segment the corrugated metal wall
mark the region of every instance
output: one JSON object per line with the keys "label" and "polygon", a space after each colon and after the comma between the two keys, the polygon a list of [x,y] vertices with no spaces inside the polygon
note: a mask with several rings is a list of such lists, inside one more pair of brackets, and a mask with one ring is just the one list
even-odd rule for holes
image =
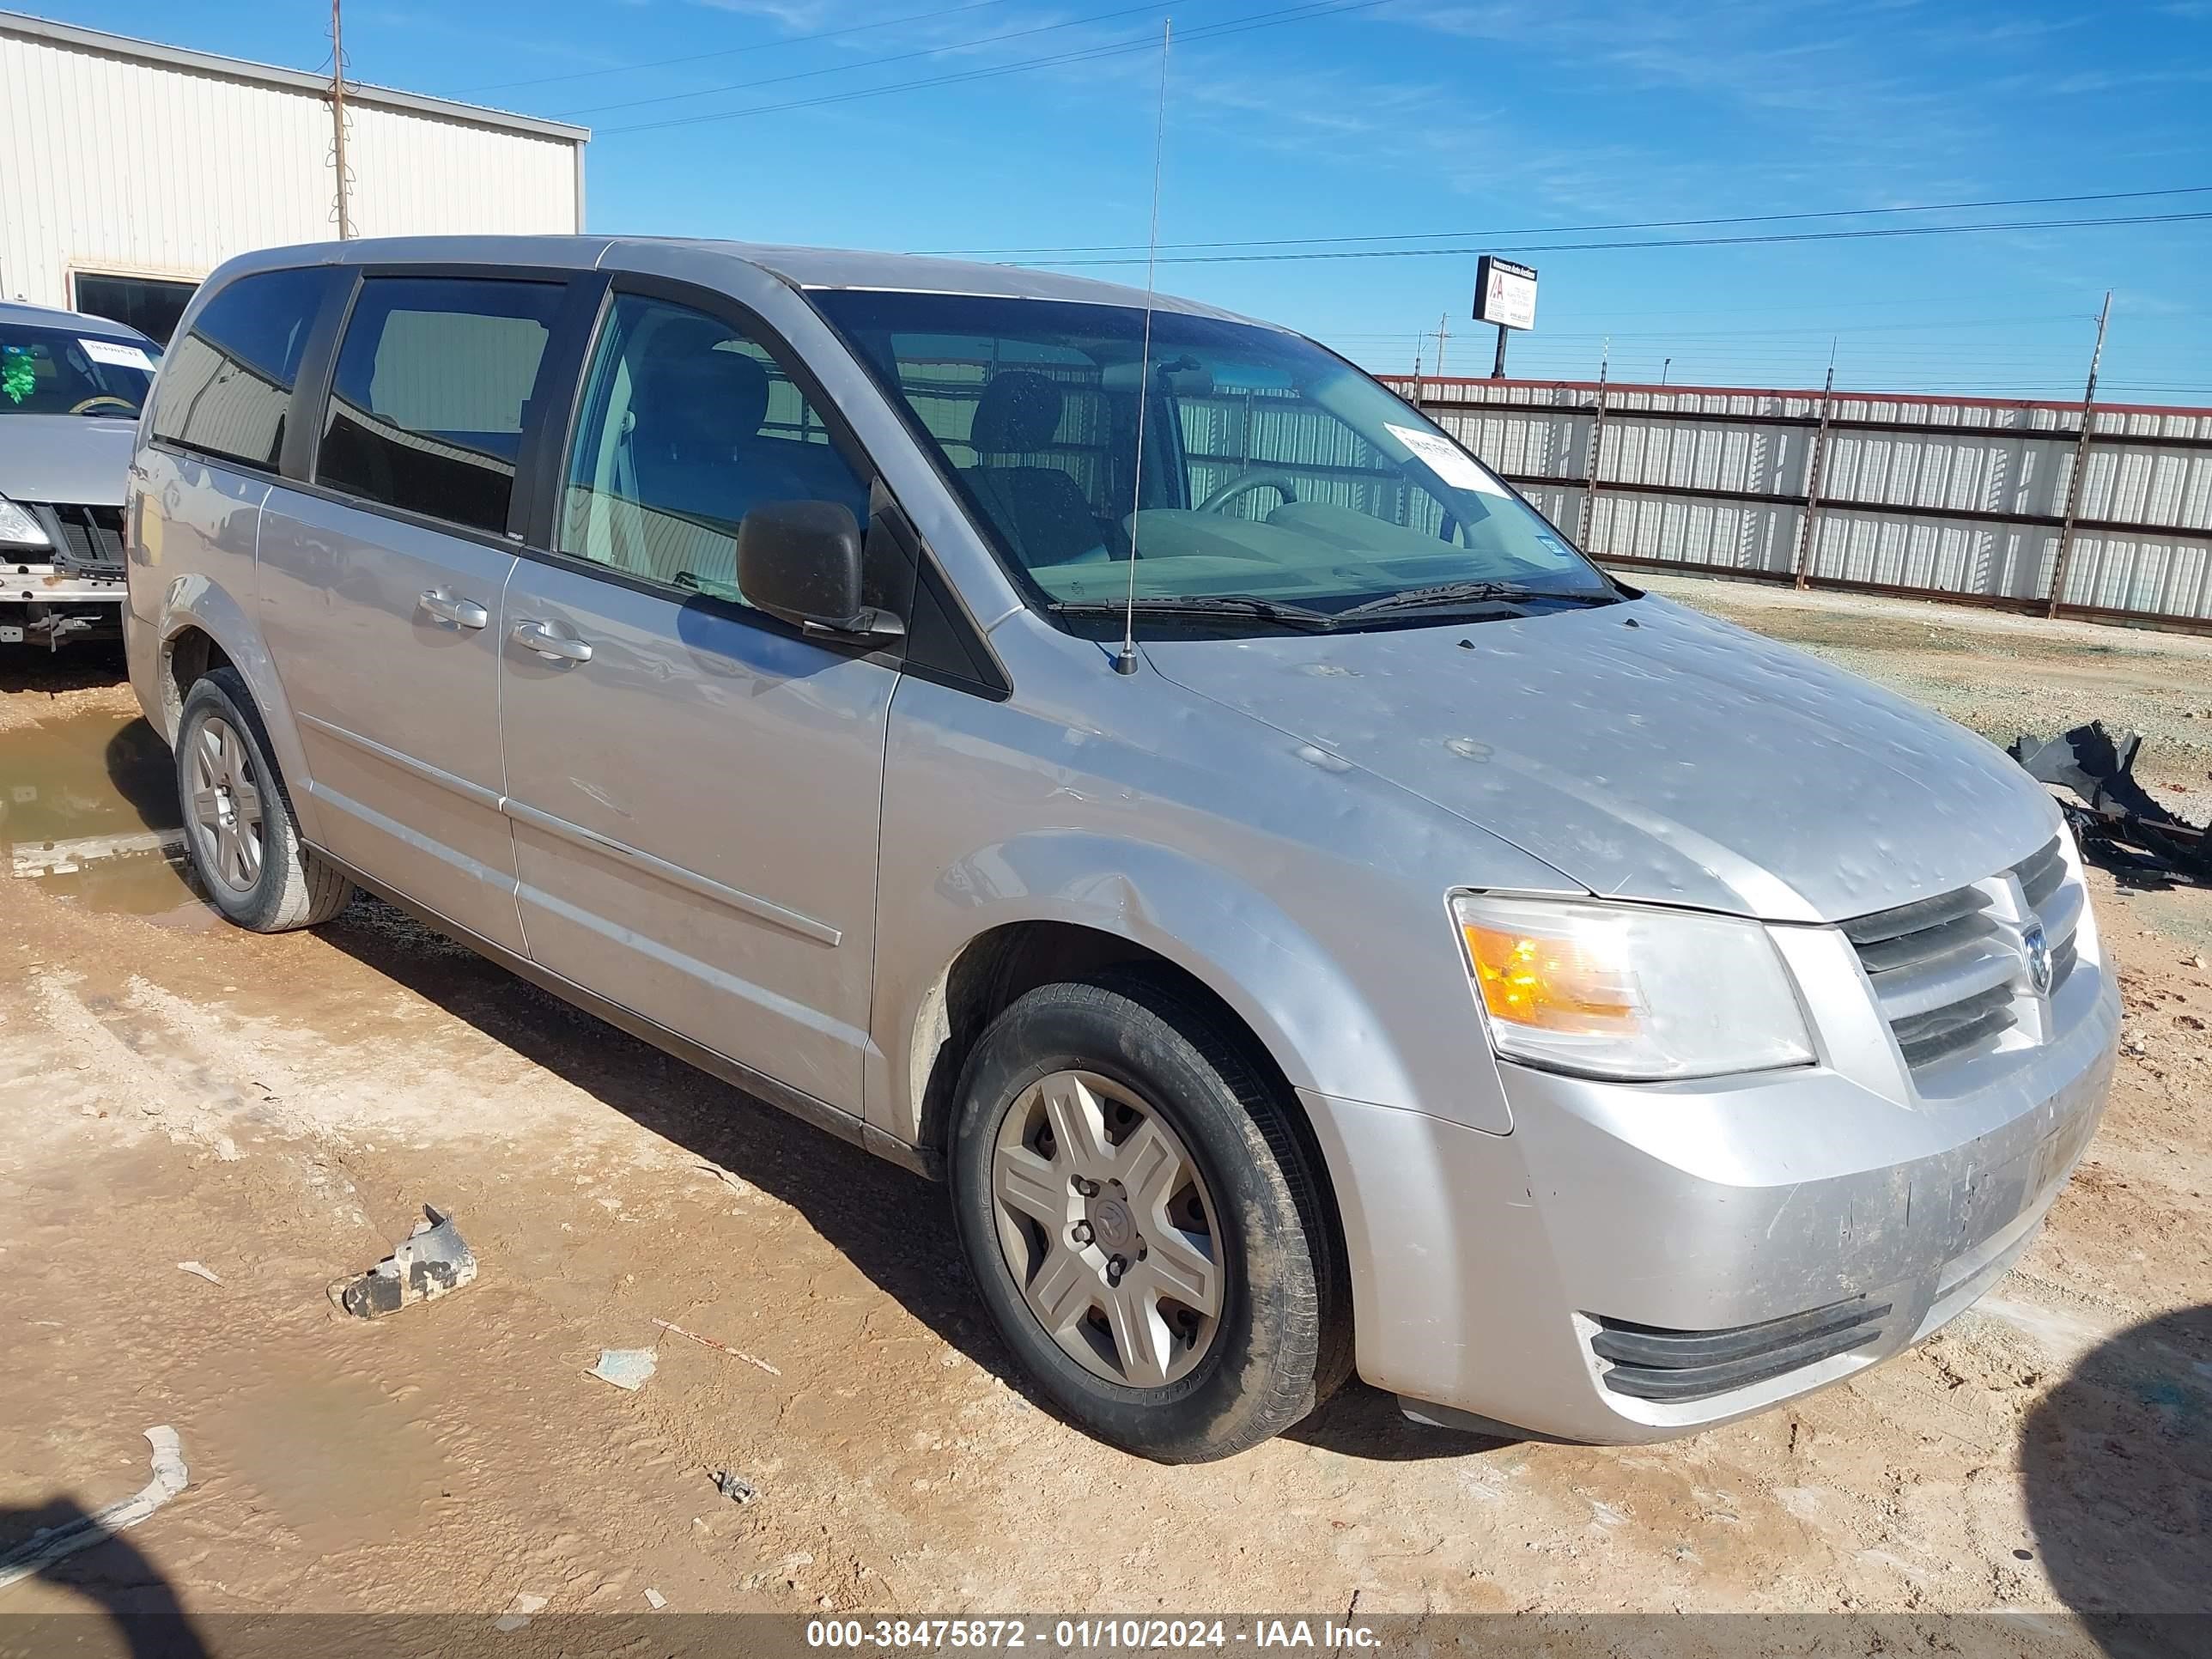
{"label": "corrugated metal wall", "polygon": [[[331,240],[337,235],[330,106],[310,89],[132,57],[11,29],[0,20],[0,296],[66,306],[72,269],[197,280],[232,254],[258,247]],[[582,149],[578,142],[378,102],[374,90],[349,88],[352,230],[362,236],[460,232],[568,233],[580,229]]]}
{"label": "corrugated metal wall", "polygon": [[[1793,579],[1802,572],[1812,583],[1906,591],[2025,606],[2050,597],[2080,440],[2080,405],[1864,393],[1615,386],[1604,392],[1588,383],[1425,379],[1418,390],[1423,408],[1519,488],[1570,535],[1587,532],[1587,550],[1607,561]],[[2069,612],[2212,624],[2212,410],[2100,405],[2094,414],[2060,602]],[[1390,381],[1402,393],[1416,390],[1409,377]]]}

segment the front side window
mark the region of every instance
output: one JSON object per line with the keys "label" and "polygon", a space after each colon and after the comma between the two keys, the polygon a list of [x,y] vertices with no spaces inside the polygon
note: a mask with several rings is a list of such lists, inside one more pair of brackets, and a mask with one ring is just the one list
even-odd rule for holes
{"label": "front side window", "polygon": [[81,335],[64,329],[0,324],[0,414],[41,414],[136,419],[150,386],[159,351],[147,342]]}
{"label": "front side window", "polygon": [[337,272],[328,266],[248,274],[224,286],[201,310],[190,330],[167,353],[153,421],[155,436],[202,453],[265,470],[276,468],[306,341]]}
{"label": "front side window", "polygon": [[1138,599],[1162,609],[1232,600],[1256,616],[1271,607],[1307,626],[1411,615],[1431,600],[1539,608],[1608,601],[1610,583],[1544,520],[1425,416],[1358,370],[1297,336],[1261,326],[1163,310],[1151,318],[1151,356],[1145,360],[1146,315],[1138,307],[949,295],[848,290],[811,295],[896,399],[1036,599],[1070,613],[1118,600],[1128,592],[1133,556]]}
{"label": "front side window", "polygon": [[595,351],[562,492],[558,550],[661,585],[740,602],[734,556],[738,526],[749,510],[766,502],[816,501],[845,505],[861,526],[868,520],[868,489],[836,448],[817,411],[765,349],[738,327],[689,307],[635,295],[620,295],[612,303]]}
{"label": "front side window", "polygon": [[316,468],[317,481],[377,503],[495,533],[506,530],[528,408],[564,289],[555,282],[371,276],[364,279],[339,351]]}

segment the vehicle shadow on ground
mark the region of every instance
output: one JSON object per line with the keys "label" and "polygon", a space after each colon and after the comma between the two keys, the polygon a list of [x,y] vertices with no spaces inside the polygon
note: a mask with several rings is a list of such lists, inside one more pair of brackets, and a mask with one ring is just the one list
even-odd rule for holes
{"label": "vehicle shadow on ground", "polygon": [[[727,1170],[798,1210],[821,1237],[947,1344],[1048,1412],[1052,1406],[1031,1388],[997,1337],[968,1277],[942,1188],[806,1124],[580,1011],[459,945],[450,944],[393,908],[364,897],[317,933],[326,942],[704,1161]],[[1353,1382],[1289,1437],[1367,1460],[1466,1455],[1498,1443],[1405,1422],[1390,1397]]]}
{"label": "vehicle shadow on ground", "polygon": [[2026,1502],[2042,1565],[2054,1589],[2108,1654],[2137,1659],[2204,1653],[2212,1643],[2212,1307],[2200,1306],[2138,1323],[2099,1346],[2038,1403],[2023,1425],[2021,1457]]}
{"label": "vehicle shadow on ground", "polygon": [[[165,1575],[124,1535],[109,1532],[100,1541],[43,1566],[34,1577],[70,1592],[105,1614],[122,1639],[111,1644],[89,1628],[93,1614],[74,1612],[19,1615],[3,1632],[9,1645],[22,1642],[21,1651],[120,1652],[137,1659],[208,1659],[209,1650]],[[0,1508],[0,1557],[40,1534],[76,1526],[90,1517],[75,1499],[64,1497],[37,1508]]]}

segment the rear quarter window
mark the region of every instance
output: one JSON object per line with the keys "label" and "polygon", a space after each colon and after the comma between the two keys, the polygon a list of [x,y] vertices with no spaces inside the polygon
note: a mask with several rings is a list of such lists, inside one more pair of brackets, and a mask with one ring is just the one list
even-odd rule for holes
{"label": "rear quarter window", "polygon": [[156,392],[153,429],[155,437],[209,456],[272,471],[277,466],[305,345],[323,303],[339,272],[334,267],[318,267],[252,273],[228,283],[204,307],[189,331],[168,350]]}
{"label": "rear quarter window", "polygon": [[368,501],[483,531],[506,529],[529,407],[565,287],[558,282],[433,277],[374,276],[364,279],[339,351],[317,463],[316,481]]}

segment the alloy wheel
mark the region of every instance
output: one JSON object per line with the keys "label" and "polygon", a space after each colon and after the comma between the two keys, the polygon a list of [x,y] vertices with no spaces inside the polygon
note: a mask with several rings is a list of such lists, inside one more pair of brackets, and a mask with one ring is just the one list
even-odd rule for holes
{"label": "alloy wheel", "polygon": [[222,716],[211,714],[202,722],[193,738],[189,757],[191,826],[203,869],[233,893],[251,893],[259,882],[264,859],[264,817],[262,796],[249,748],[242,734]]}

